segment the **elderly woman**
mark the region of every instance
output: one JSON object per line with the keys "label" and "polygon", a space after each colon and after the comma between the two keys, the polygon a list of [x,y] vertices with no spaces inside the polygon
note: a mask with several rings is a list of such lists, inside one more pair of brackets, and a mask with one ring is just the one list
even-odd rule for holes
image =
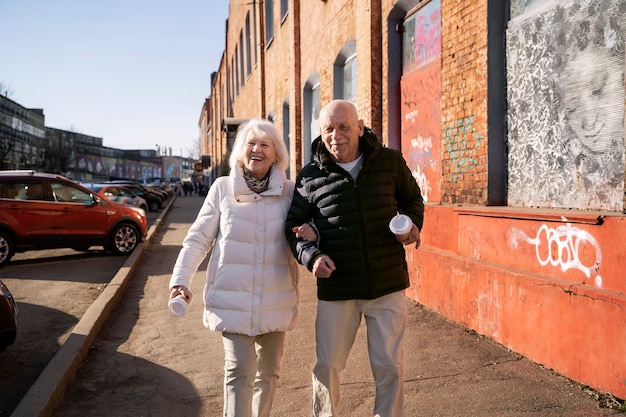
{"label": "elderly woman", "polygon": [[[292,199],[294,183],[286,178],[285,171],[288,165],[288,150],[273,123],[259,119],[252,119],[240,128],[231,152],[229,177],[219,177],[212,185],[197,217],[189,230],[175,264],[169,285],[171,298],[179,296],[190,297],[189,286],[200,264],[208,254],[207,280],[204,290],[204,325],[211,330],[222,332],[225,355],[224,397],[224,416],[269,416],[276,387],[286,331],[293,329],[296,323],[298,295],[298,270],[284,235],[284,221]],[[303,225],[293,231],[307,240],[315,241],[317,235],[311,226]]]}

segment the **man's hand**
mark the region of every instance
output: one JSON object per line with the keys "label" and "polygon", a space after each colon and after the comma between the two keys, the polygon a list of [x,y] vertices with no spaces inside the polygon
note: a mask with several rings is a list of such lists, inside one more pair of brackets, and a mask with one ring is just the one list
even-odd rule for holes
{"label": "man's hand", "polygon": [[333,271],[336,269],[333,261],[326,255],[320,255],[315,259],[312,270],[313,274],[318,278],[329,278]]}
{"label": "man's hand", "polygon": [[415,249],[418,249],[421,243],[420,232],[419,228],[414,224],[413,223],[412,229],[408,237],[403,241],[401,242],[406,246],[415,243]]}

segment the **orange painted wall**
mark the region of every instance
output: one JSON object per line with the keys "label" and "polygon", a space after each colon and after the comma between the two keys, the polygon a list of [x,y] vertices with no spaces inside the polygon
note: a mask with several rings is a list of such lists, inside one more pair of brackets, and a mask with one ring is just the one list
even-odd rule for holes
{"label": "orange painted wall", "polygon": [[407,293],[410,297],[449,319],[489,337],[509,348],[574,380],[611,393],[620,398],[626,398],[626,307],[624,264],[626,260],[626,219],[622,217],[607,217],[602,225],[516,218],[515,212],[507,212],[505,217],[485,217],[478,214],[467,214],[452,207],[428,205],[426,211],[426,220],[422,247],[417,251],[410,249],[406,255],[411,269],[412,286]]}
{"label": "orange painted wall", "polygon": [[439,202],[441,198],[441,125],[441,70],[439,61],[435,60],[414,71],[403,77],[401,90],[402,94],[402,151],[407,163],[420,187],[424,200],[430,202]]}

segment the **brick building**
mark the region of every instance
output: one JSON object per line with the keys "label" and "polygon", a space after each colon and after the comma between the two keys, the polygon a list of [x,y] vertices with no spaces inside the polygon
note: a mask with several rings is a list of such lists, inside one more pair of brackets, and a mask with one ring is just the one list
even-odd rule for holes
{"label": "brick building", "polygon": [[440,314],[570,378],[622,398],[626,398],[626,298],[626,220],[624,214],[624,48],[626,39],[625,0],[442,0],[232,1],[226,26],[224,51],[205,107],[206,129],[201,146],[217,167],[223,167],[238,124],[254,116],[269,119],[282,131],[291,154],[291,178],[308,160],[310,143],[318,134],[319,108],[333,98],[353,100],[366,124],[375,130],[385,145],[402,151],[427,201],[422,248],[406,250],[412,284],[406,295]]}

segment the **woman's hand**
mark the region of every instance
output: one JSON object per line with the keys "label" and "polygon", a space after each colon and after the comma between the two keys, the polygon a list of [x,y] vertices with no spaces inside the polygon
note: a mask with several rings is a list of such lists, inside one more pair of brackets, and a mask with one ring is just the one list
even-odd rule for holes
{"label": "woman's hand", "polygon": [[293,227],[292,230],[294,232],[296,237],[307,241],[314,242],[317,240],[317,235],[316,231],[312,226],[306,223],[298,227]]}
{"label": "woman's hand", "polygon": [[190,291],[184,286],[174,286],[171,290],[170,295],[170,299],[176,298],[178,295],[182,295],[186,300],[190,300]]}

